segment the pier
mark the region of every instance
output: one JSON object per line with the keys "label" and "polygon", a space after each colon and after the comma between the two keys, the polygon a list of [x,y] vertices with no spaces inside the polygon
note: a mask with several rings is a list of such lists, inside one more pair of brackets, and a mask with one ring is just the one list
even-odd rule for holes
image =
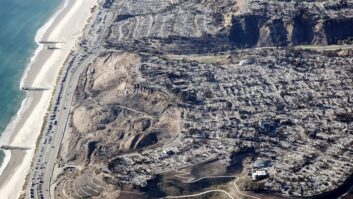
{"label": "pier", "polygon": [[49,90],[49,88],[45,88],[35,87],[22,87],[21,90],[28,91],[44,91]]}
{"label": "pier", "polygon": [[39,41],[39,43],[44,44],[54,44],[59,43],[63,43],[65,42],[51,41],[47,41],[41,40],[43,41]]}
{"label": "pier", "polygon": [[0,145],[0,149],[5,150],[29,150],[32,148],[26,147],[15,146],[7,145],[2,145],[1,147]]}

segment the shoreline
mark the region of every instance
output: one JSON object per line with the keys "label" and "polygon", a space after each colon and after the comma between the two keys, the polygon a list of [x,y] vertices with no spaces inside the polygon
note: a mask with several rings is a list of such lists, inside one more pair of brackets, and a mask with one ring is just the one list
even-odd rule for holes
{"label": "shoreline", "polygon": [[[36,75],[29,77],[30,72],[38,72],[39,68],[35,69],[33,66],[38,56],[44,49],[45,45],[40,43],[41,40],[46,40],[49,36],[52,30],[51,29],[55,28],[55,24],[54,24],[56,20],[60,20],[59,17],[67,7],[70,0],[63,0],[59,4],[57,9],[53,13],[47,21],[38,29],[34,38],[34,42],[36,43],[37,47],[33,52],[27,64],[21,77],[20,83],[19,90],[22,90],[22,87],[27,86],[31,86],[31,85],[36,77]],[[16,114],[10,121],[2,133],[0,137],[0,144],[5,144],[9,145],[14,139],[16,130],[16,126],[18,129],[19,120],[26,115],[26,112],[30,110],[30,105],[34,105],[29,101],[36,100],[25,90],[25,96],[21,103],[21,105]],[[0,171],[0,176],[2,174]]]}
{"label": "shoreline", "polygon": [[[69,56],[71,51],[76,49],[76,44],[82,36],[83,30],[89,18],[92,14],[90,9],[97,5],[97,0],[63,0],[46,23],[38,29],[35,38],[37,46],[27,64],[21,79],[20,88],[25,87],[32,87],[47,88],[50,90],[38,92],[26,91],[26,95],[22,101],[20,108],[16,114],[6,127],[0,138],[0,143],[9,145],[32,148],[30,150],[24,151],[5,151],[5,156],[3,164],[0,169],[0,194],[5,198],[17,198],[20,196],[25,179],[30,167],[35,150],[37,140],[41,130],[47,110],[50,104],[50,99],[56,85],[56,80],[63,65],[65,60]],[[39,42],[44,40],[61,42],[54,45],[60,49],[55,50],[47,49],[47,45]]]}
{"label": "shoreline", "polygon": [[[45,34],[50,34],[50,28],[58,17],[58,16],[67,6],[69,0],[61,0],[61,3],[59,3],[58,8],[53,11],[53,13],[47,21],[37,31],[34,40],[36,44],[36,48],[35,49],[28,60],[20,80],[19,89],[20,91],[24,85],[26,79],[27,79],[29,71],[31,70],[33,63],[36,59],[39,53],[44,49],[44,45],[39,43],[42,39],[43,41],[47,35]],[[14,135],[15,127],[19,122],[19,118],[23,117],[23,112],[29,109],[30,102],[27,101],[32,100],[28,94],[28,92],[25,92],[25,97],[23,98],[18,110],[15,115],[11,118],[9,122],[0,136],[0,144],[10,144],[11,141]],[[0,176],[4,172],[0,169]],[[2,164],[0,167],[4,167],[2,162]]]}
{"label": "shoreline", "polygon": [[19,89],[22,90],[20,89],[24,86],[25,80],[26,80],[28,76],[28,72],[31,70],[31,66],[40,52],[44,49],[44,45],[40,43],[40,41],[45,40],[48,35],[46,34],[50,34],[50,27],[52,27],[55,21],[63,10],[68,6],[68,4],[69,0],[60,0],[62,1],[58,6],[58,8],[52,13],[54,14],[50,16],[49,20],[46,21],[43,26],[41,26],[37,31],[34,40],[37,46],[32,55],[31,56],[29,63],[27,64],[23,73],[20,81],[20,85]]}
{"label": "shoreline", "polygon": [[11,151],[7,150],[3,150],[4,154],[5,155],[1,166],[0,167],[0,177],[1,175],[10,161],[11,157]]}
{"label": "shoreline", "polygon": [[[59,4],[57,9],[53,12],[54,14],[50,16],[49,20],[46,21],[43,26],[40,27],[37,31],[34,40],[37,46],[33,52],[28,60],[28,64],[26,64],[25,68],[21,77],[20,82],[19,90],[21,90],[24,85],[29,73],[33,67],[32,66],[38,55],[44,48],[44,45],[39,42],[45,39],[46,34],[50,34],[49,29],[53,24],[58,17],[59,14],[63,12],[63,10],[67,7],[69,0],[63,0]],[[0,137],[0,145],[10,145],[16,136],[16,127],[19,127],[20,120],[27,115],[26,112],[30,110],[30,105],[34,105],[30,101],[36,100],[25,90],[25,96],[22,101],[20,106],[15,116],[12,117],[10,121],[6,126]],[[2,174],[10,160],[9,158],[8,161],[3,162],[0,167],[0,179]],[[11,155],[11,151],[7,151],[7,154],[5,154],[4,160],[6,159],[6,155]]]}

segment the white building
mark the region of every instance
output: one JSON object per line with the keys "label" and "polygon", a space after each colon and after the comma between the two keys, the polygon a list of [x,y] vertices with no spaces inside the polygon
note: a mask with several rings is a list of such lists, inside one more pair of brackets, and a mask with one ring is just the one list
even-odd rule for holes
{"label": "white building", "polygon": [[268,176],[268,174],[266,170],[258,170],[252,173],[252,180],[258,180],[264,178]]}

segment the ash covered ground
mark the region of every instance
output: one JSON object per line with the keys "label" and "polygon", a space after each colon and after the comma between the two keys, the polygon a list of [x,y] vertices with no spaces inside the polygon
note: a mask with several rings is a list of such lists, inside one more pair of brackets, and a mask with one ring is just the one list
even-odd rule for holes
{"label": "ash covered ground", "polygon": [[[104,48],[98,57],[81,75],[71,110],[71,130],[67,132],[58,162],[63,171],[57,178],[56,193],[58,198],[68,195],[73,198],[156,198],[196,194],[208,191],[204,198],[243,198],[245,193],[253,197],[330,197],[341,193],[336,191],[349,183],[353,169],[353,140],[352,83],[353,63],[351,44],[353,34],[352,1],[276,1],[194,0],[162,0],[110,1],[102,2],[95,24],[104,23],[104,15],[113,15],[115,20],[111,23]],[[90,49],[88,33],[83,42]]]}

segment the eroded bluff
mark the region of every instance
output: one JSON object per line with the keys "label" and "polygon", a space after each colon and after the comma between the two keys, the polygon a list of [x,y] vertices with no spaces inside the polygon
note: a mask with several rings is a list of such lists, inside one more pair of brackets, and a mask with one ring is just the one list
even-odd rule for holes
{"label": "eroded bluff", "polygon": [[[169,139],[180,133],[180,110],[175,106],[177,103],[177,98],[166,91],[156,88],[150,88],[140,85],[144,80],[141,76],[139,68],[141,63],[141,59],[138,55],[128,54],[108,54],[98,59],[82,76],[81,84],[79,88],[75,99],[76,103],[73,113],[72,122],[74,129],[69,149],[70,153],[68,160],[73,161],[92,163],[99,160],[106,161],[115,156],[124,152],[137,150]],[[76,153],[87,145],[88,144],[86,153]]]}
{"label": "eroded bluff", "polygon": [[[107,40],[107,47],[112,48],[123,49],[127,51],[145,51],[158,53],[169,52],[182,54],[188,52],[199,53],[212,52],[237,48],[278,46],[313,45],[327,45],[343,43],[351,43],[353,38],[353,11],[353,1],[312,1],[284,0],[276,1],[240,0],[224,0],[220,1],[204,0],[153,1],[149,0],[139,0],[137,1],[116,1],[112,6],[117,16],[115,21],[112,25]],[[144,5],[148,9],[141,9]]]}
{"label": "eroded bluff", "polygon": [[[327,53],[287,48],[255,48],[247,50],[233,50],[238,48],[272,46],[293,46],[305,44],[316,44],[320,45],[350,43],[352,34],[352,1],[296,1],[172,0],[151,0],[117,1],[107,0],[106,12],[114,13],[115,22],[110,24],[104,51],[80,77],[71,113],[70,130],[66,135],[60,157],[60,168],[64,172],[59,175],[55,187],[58,198],[67,195],[73,198],[156,198],[199,193],[207,189],[221,188],[236,196],[233,177],[210,180],[204,176],[247,176],[240,180],[242,190],[258,190],[290,196],[309,197],[328,192],[342,186],[353,174],[352,151],[353,140],[352,81],[352,51],[344,51]],[[258,157],[271,163],[268,167],[269,176],[259,181],[251,181],[248,174]],[[216,194],[213,198],[221,198]]]}
{"label": "eroded bluff", "polygon": [[[109,196],[113,198],[117,183],[116,179],[104,177],[104,173],[119,173],[123,175],[129,174],[121,170],[121,165],[115,163],[120,154],[133,154],[141,149],[148,150],[151,146],[157,147],[178,136],[181,128],[181,113],[177,97],[171,94],[167,90],[156,87],[149,89],[140,73],[141,57],[135,54],[114,53],[112,54],[105,54],[98,58],[80,77],[80,82],[75,94],[71,120],[72,130],[63,151],[64,162],[77,168],[82,172],[74,172],[74,177],[70,176],[71,170],[69,165],[68,171],[70,178],[62,188],[73,197],[101,195],[104,199],[104,190],[108,190]],[[77,193],[76,184],[88,190]],[[144,169],[141,164],[141,172],[149,176],[149,171]],[[136,184],[144,183],[137,178],[132,181]],[[90,184],[95,187],[95,192],[86,187]],[[110,182],[114,185],[109,187]]]}
{"label": "eroded bluff", "polygon": [[157,198],[169,195],[179,195],[196,193],[207,187],[227,184],[231,178],[197,184],[185,184],[186,179],[196,179],[208,176],[231,176],[242,171],[243,158],[249,158],[253,161],[257,156],[271,161],[270,176],[259,184],[244,179],[243,183],[251,183],[242,188],[249,190],[266,190],[270,192],[293,195],[310,196],[330,191],[342,185],[352,173],[353,165],[351,161],[353,140],[352,127],[351,92],[353,85],[349,75],[352,74],[351,59],[345,55],[329,54],[298,50],[274,49],[262,49],[236,52],[226,56],[197,56],[187,56],[182,59],[174,55],[160,57],[117,52],[102,54],[81,76],[72,111],[72,128],[61,155],[61,163],[66,171],[58,180],[57,190],[63,190],[72,197],[121,198]]}

